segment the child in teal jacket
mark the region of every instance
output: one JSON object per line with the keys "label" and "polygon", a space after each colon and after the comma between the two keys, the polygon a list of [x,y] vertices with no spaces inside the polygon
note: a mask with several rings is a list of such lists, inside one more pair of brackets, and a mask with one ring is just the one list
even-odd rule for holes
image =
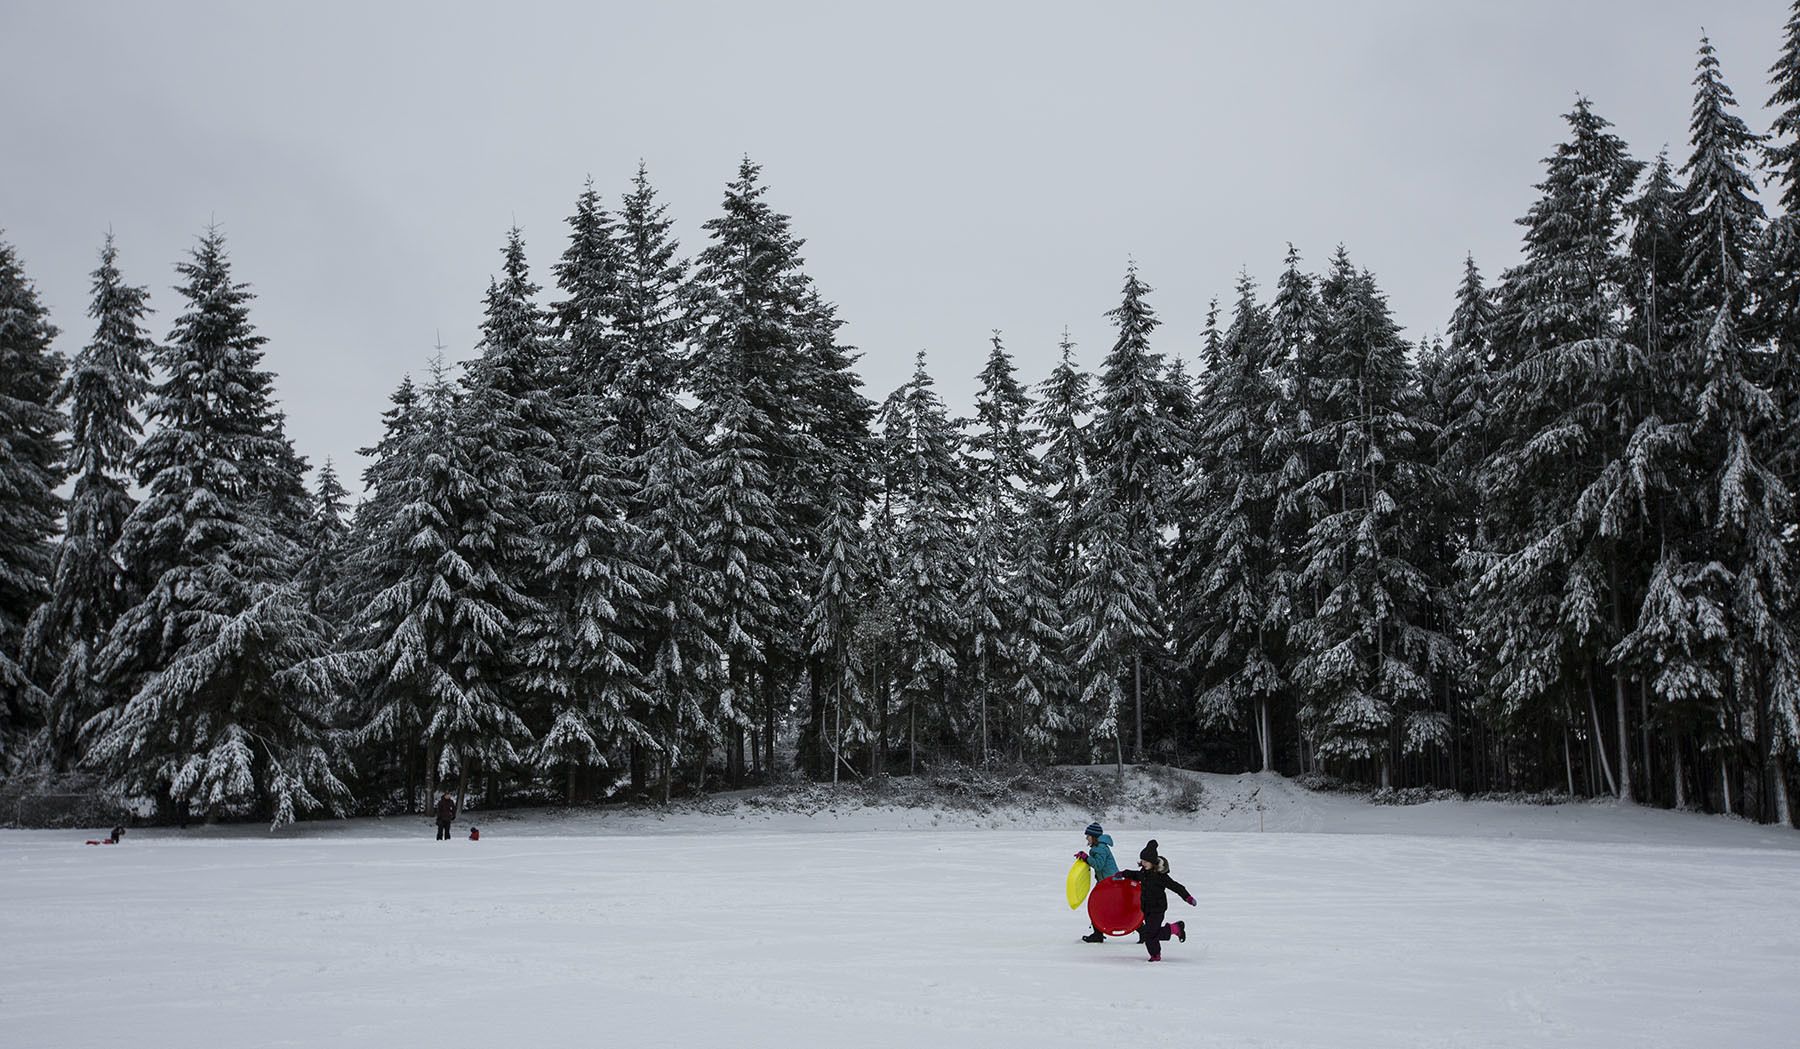
{"label": "child in teal jacket", "polygon": [[[1087,849],[1075,854],[1076,858],[1085,862],[1091,867],[1096,883],[1118,873],[1118,867],[1111,851],[1112,840],[1097,821],[1086,827]],[[1084,942],[1095,943],[1104,942],[1105,936],[1100,930],[1091,927],[1091,933],[1081,938]]]}

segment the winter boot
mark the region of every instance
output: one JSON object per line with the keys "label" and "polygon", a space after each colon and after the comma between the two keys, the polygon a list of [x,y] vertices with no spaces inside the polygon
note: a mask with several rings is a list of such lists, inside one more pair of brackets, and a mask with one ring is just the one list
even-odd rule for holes
{"label": "winter boot", "polygon": [[1100,943],[1105,941],[1105,935],[1096,929],[1089,934],[1082,937],[1081,940],[1088,943]]}
{"label": "winter boot", "polygon": [[1185,926],[1185,921],[1178,921],[1172,925],[1179,941],[1185,944],[1187,937]]}
{"label": "winter boot", "polygon": [[1159,955],[1152,955],[1147,958],[1147,961],[1152,962],[1160,962],[1163,958]]}

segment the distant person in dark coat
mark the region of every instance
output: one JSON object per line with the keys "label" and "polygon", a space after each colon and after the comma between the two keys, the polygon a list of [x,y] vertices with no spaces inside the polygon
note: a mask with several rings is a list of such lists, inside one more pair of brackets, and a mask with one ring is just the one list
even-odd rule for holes
{"label": "distant person in dark coat", "polygon": [[437,832],[436,840],[450,840],[450,828],[457,814],[455,801],[448,790],[444,790],[436,804],[435,809]]}
{"label": "distant person in dark coat", "polygon": [[1138,882],[1141,887],[1141,907],[1143,923],[1140,929],[1140,940],[1145,944],[1152,962],[1161,961],[1161,943],[1173,937],[1186,942],[1185,922],[1164,924],[1168,903],[1167,894],[1172,891],[1192,907],[1196,902],[1185,888],[1170,877],[1168,860],[1159,855],[1157,842],[1152,838],[1140,853],[1138,870],[1120,872],[1119,877]]}

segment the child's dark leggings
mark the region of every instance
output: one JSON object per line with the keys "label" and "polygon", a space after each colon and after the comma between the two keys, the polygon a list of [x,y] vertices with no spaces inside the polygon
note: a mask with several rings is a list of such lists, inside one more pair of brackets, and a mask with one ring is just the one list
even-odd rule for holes
{"label": "child's dark leggings", "polygon": [[449,840],[451,836],[450,833],[450,824],[439,822],[437,825],[437,831],[436,840]]}
{"label": "child's dark leggings", "polygon": [[1143,924],[1139,930],[1141,939],[1151,957],[1161,957],[1161,943],[1171,938],[1173,934],[1172,928],[1164,923],[1166,912],[1156,912],[1143,914]]}

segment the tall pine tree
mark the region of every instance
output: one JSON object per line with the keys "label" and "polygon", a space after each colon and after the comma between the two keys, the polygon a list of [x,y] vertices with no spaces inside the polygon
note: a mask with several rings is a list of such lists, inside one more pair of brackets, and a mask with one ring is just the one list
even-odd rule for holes
{"label": "tall pine tree", "polygon": [[129,470],[143,426],[137,416],[149,386],[148,359],[155,345],[143,326],[148,309],[146,288],[126,284],[118,268],[114,240],[108,234],[93,276],[89,314],[97,323],[92,339],[77,356],[55,399],[68,409],[71,435],[68,462],[76,474],[62,543],[58,550],[51,597],[32,618],[27,653],[40,679],[49,683],[47,756],[58,771],[65,770],[76,755],[80,726],[111,704],[97,677],[96,655],[131,594],[111,553],[136,502],[129,489]]}
{"label": "tall pine tree", "polygon": [[0,772],[11,763],[17,738],[41,724],[47,700],[40,686],[27,675],[20,660],[27,620],[49,595],[55,552],[52,544],[63,502],[55,492],[67,474],[60,437],[67,420],[52,404],[65,364],[50,344],[57,333],[11,245],[0,240]]}
{"label": "tall pine tree", "polygon": [[164,377],[145,409],[155,428],[138,450],[134,465],[147,494],[126,521],[114,556],[133,571],[142,598],[116,621],[101,656],[102,674],[128,699],[88,722],[96,740],[88,755],[121,785],[209,815],[259,814],[278,825],[319,807],[341,811],[350,794],[338,775],[344,763],[332,728],[343,684],[328,644],[328,627],[311,612],[293,576],[301,560],[296,524],[283,510],[289,492],[304,489],[272,395],[273,375],[260,368],[264,341],[249,320],[250,291],[233,280],[221,233],[212,228],[178,268],[185,307],[155,357]]}
{"label": "tall pine tree", "polygon": [[1147,632],[1133,641],[1127,671],[1132,679],[1132,754],[1135,761],[1143,751],[1143,670],[1149,650],[1161,641],[1160,574],[1155,568],[1161,529],[1166,520],[1171,484],[1165,473],[1166,451],[1174,442],[1169,423],[1162,413],[1165,391],[1162,356],[1150,348],[1150,336],[1160,323],[1146,299],[1151,289],[1140,280],[1134,263],[1128,268],[1119,305],[1107,314],[1115,323],[1119,333],[1100,370],[1093,431],[1098,470],[1105,480],[1093,489],[1116,500],[1125,542],[1131,546],[1133,559],[1151,572],[1148,590],[1132,599],[1143,601]]}
{"label": "tall pine tree", "polygon": [[[1586,705],[1586,729],[1596,761],[1613,789],[1628,797],[1627,768],[1615,777],[1604,745],[1596,694],[1611,685],[1617,722],[1624,721],[1625,681],[1605,666],[1607,653],[1625,631],[1645,579],[1621,578],[1619,550],[1641,540],[1638,523],[1615,519],[1602,531],[1591,486],[1630,478],[1616,469],[1640,418],[1646,360],[1625,335],[1620,318],[1627,268],[1621,251],[1623,208],[1641,167],[1584,98],[1566,118],[1572,134],[1547,161],[1540,197],[1524,218],[1526,259],[1504,275],[1491,334],[1494,362],[1492,450],[1481,477],[1484,513],[1493,523],[1482,550],[1470,556],[1477,576],[1474,629],[1493,641],[1495,671],[1485,690],[1495,699],[1500,723],[1517,737],[1563,738],[1566,766],[1571,733],[1582,731],[1578,707]],[[1548,755],[1516,755],[1548,763]]]}
{"label": "tall pine tree", "polygon": [[1301,654],[1293,670],[1304,696],[1302,714],[1319,757],[1327,760],[1372,761],[1384,786],[1391,782],[1394,758],[1444,743],[1448,724],[1431,705],[1430,669],[1444,655],[1444,640],[1432,627],[1429,580],[1417,564],[1423,519],[1414,511],[1430,497],[1437,482],[1428,451],[1434,428],[1419,416],[1409,353],[1370,274],[1355,272],[1341,249],[1321,292],[1325,318],[1318,363],[1322,390],[1315,428],[1308,438],[1317,451],[1320,470],[1304,484],[1304,495],[1327,508],[1306,533],[1300,582],[1321,595],[1317,608],[1293,629]]}
{"label": "tall pine tree", "polygon": [[1268,312],[1256,301],[1254,283],[1242,278],[1234,320],[1221,341],[1218,364],[1208,373],[1197,433],[1198,459],[1181,492],[1177,507],[1187,541],[1173,580],[1179,596],[1178,656],[1200,684],[1196,702],[1203,723],[1253,728],[1263,771],[1273,765],[1272,705],[1286,689],[1281,657],[1284,629],[1280,614],[1280,556],[1275,525],[1281,470],[1288,454],[1278,439],[1282,406],[1271,360],[1276,337]]}
{"label": "tall pine tree", "polygon": [[949,420],[920,351],[912,377],[884,409],[884,439],[894,475],[892,577],[889,583],[897,625],[897,675],[906,724],[910,768],[916,772],[921,734],[928,744],[946,748],[969,738],[968,712],[952,706],[951,687],[959,667],[957,652],[966,618],[958,597],[965,592],[967,572],[958,535],[966,520],[967,479],[960,468],[958,435]]}

